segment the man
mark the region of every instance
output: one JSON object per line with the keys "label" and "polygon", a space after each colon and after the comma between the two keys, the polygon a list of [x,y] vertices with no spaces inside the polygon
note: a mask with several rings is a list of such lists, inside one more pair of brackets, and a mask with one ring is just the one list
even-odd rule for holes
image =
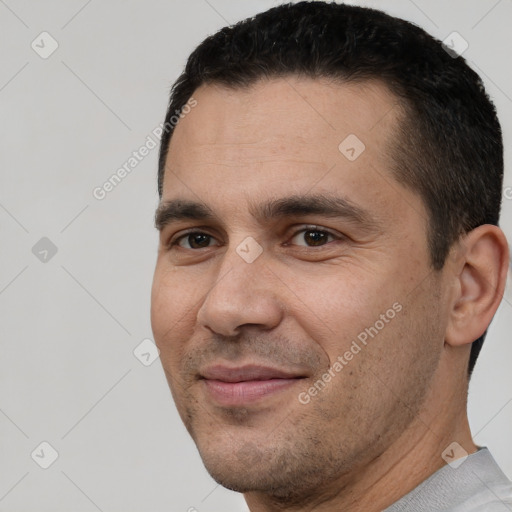
{"label": "man", "polygon": [[503,150],[499,122],[478,76],[459,58],[416,26],[375,10],[318,1],[279,6],[209,37],[194,51],[173,89],[162,140],[158,184],[161,201],[155,216],[161,238],[152,293],[152,327],[176,406],[211,475],[223,486],[243,493],[251,511],[357,511],[512,511],[511,485],[486,448],[473,444],[466,411],[468,382],[487,329],[502,299],[508,264],[508,245],[498,225],[503,171]]}

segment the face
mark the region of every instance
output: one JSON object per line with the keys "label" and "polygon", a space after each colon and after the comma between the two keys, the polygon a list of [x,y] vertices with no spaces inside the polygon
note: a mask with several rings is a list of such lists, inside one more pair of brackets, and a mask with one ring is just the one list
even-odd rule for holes
{"label": "face", "polygon": [[243,492],[261,492],[288,499],[304,497],[313,489],[334,487],[341,475],[354,475],[389,447],[417,415],[438,365],[444,329],[442,277],[431,270],[427,242],[427,213],[420,198],[394,180],[389,152],[400,111],[394,96],[378,83],[346,84],[290,77],[259,82],[249,88],[232,90],[218,86],[202,86],[193,95],[198,104],[179,123],[170,143],[159,215],[160,244],[152,292],[152,326],[162,364],[180,415],[197,445],[207,470],[224,486]]}

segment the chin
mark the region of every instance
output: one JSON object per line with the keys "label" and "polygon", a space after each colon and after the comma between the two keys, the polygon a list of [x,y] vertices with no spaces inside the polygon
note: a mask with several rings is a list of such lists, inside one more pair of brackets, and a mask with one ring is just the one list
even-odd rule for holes
{"label": "chin", "polygon": [[228,489],[241,493],[246,493],[253,492],[267,494],[278,497],[289,497],[290,493],[289,489],[282,487],[282,483],[276,480],[275,476],[270,468],[262,468],[248,467],[242,464],[238,465],[233,465],[226,462],[213,462],[203,457],[203,462],[208,472],[217,483]]}
{"label": "chin", "polygon": [[267,495],[276,501],[288,504],[295,503],[304,503],[304,499],[320,486],[339,474],[340,468],[329,467],[325,462],[326,458],[312,456],[310,449],[299,442],[275,431],[273,435],[266,435],[262,438],[254,439],[225,432],[225,436],[209,435],[207,439],[201,439],[196,443],[204,465],[208,472],[214,480],[225,488],[241,493],[254,493]]}
{"label": "chin", "polygon": [[282,466],[285,462],[279,454],[279,448],[271,443],[266,445],[260,440],[248,439],[248,437],[224,432],[225,436],[211,435],[207,439],[195,440],[205,468],[216,482],[229,489],[243,493],[254,491],[260,491],[265,492],[274,487],[276,483],[276,464]]}
{"label": "chin", "polygon": [[289,461],[285,460],[276,465],[273,460],[266,461],[260,458],[259,462],[251,467],[244,464],[231,464],[226,458],[222,461],[217,458],[202,456],[204,465],[211,476],[217,483],[230,490],[241,493],[247,496],[251,494],[267,496],[274,504],[289,507],[306,505],[308,501],[318,490],[326,482],[322,472],[310,472],[303,466],[283,468],[280,471],[279,466],[289,465]]}

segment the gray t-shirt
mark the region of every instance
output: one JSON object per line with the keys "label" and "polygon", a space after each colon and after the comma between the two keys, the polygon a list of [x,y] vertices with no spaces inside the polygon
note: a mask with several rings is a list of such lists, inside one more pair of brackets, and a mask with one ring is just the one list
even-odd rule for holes
{"label": "gray t-shirt", "polygon": [[454,468],[449,465],[444,466],[406,495],[382,512],[512,512],[512,483],[499,467],[487,448],[483,447],[469,456],[459,467]]}

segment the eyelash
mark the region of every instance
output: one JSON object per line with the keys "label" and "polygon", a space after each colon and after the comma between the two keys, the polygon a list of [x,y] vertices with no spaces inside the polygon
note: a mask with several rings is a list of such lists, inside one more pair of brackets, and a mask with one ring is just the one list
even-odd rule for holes
{"label": "eyelash", "polygon": [[[311,231],[314,232],[325,234],[332,237],[336,240],[340,240],[344,237],[341,235],[337,235],[328,230],[319,227],[314,225],[308,225],[294,232],[290,238],[291,239],[295,238],[299,233]],[[215,238],[214,236],[202,231],[196,230],[191,230],[180,235],[179,237],[171,239],[167,245],[167,249],[172,249],[179,244],[181,240],[192,235],[205,235],[211,238]],[[324,247],[332,242],[325,242],[327,243],[322,245],[316,246],[298,246],[307,249],[313,249],[316,247]],[[191,249],[180,247],[186,250],[196,251],[199,249]],[[211,246],[207,246],[206,249]],[[291,245],[287,243],[286,245]]]}

